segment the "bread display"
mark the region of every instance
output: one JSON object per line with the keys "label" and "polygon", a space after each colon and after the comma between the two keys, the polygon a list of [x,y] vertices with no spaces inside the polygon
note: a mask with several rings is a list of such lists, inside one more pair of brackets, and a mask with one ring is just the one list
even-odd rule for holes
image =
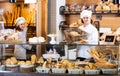
{"label": "bread display", "polygon": [[90,48],[92,49],[88,51],[90,54],[96,61],[95,65],[99,68],[116,68],[118,66],[114,63],[108,62],[106,57],[101,53],[98,53],[94,48]]}
{"label": "bread display", "polygon": [[41,37],[35,37],[29,38],[28,42],[31,43],[40,43],[45,42],[45,38],[40,36]]}
{"label": "bread display", "polygon": [[18,65],[25,65],[27,63],[24,61],[18,61]]}
{"label": "bread display", "polygon": [[[95,61],[94,64],[92,61],[92,63],[88,61],[73,61],[62,58],[61,60],[56,60],[56,61],[52,58],[48,58],[44,59],[44,57],[40,56],[42,57],[37,58],[37,56],[33,54],[32,56],[31,54],[31,60],[18,60],[14,57],[11,57],[5,60],[5,65],[11,65],[13,68],[13,65],[20,65],[20,71],[23,72],[33,72],[33,69],[36,63],[37,63],[36,72],[41,73],[66,73],[66,70],[68,70],[68,73],[71,74],[81,74],[85,73],[86,74],[99,74],[100,72],[100,70],[105,69],[109,69],[107,70],[111,69],[111,70],[116,68],[117,66],[118,65],[107,61],[106,54],[105,54],[102,52],[98,51],[94,48],[92,48],[88,51]],[[86,72],[83,72],[84,71]]]}
{"label": "bread display", "polygon": [[103,12],[105,13],[109,13],[111,9],[110,8],[109,6],[105,5],[103,7]]}
{"label": "bread display", "polygon": [[42,64],[44,63],[44,58],[42,57],[40,57],[37,62],[37,63]]}
{"label": "bread display", "polygon": [[97,69],[97,68],[94,63],[90,63],[86,65],[85,68],[87,70],[93,70]]}
{"label": "bread display", "polygon": [[79,11],[81,11],[81,6],[79,4],[75,3],[74,3],[69,6],[69,10],[72,12]]}
{"label": "bread display", "polygon": [[102,1],[98,4],[97,5],[96,9],[95,7],[96,12],[103,11],[103,13],[111,13],[109,12],[114,13],[118,13],[118,5],[117,4],[113,4],[113,1],[111,0],[107,0],[109,1],[102,2]]}
{"label": "bread display", "polygon": [[70,24],[69,27],[79,27],[79,24],[76,22],[74,22]]}
{"label": "bread display", "polygon": [[102,6],[101,5],[97,5],[95,9],[97,13],[102,13]]}
{"label": "bread display", "polygon": [[15,57],[11,57],[5,60],[5,62],[6,65],[17,65],[17,61],[18,62],[16,58]]}
{"label": "bread display", "polygon": [[80,30],[82,29],[74,28],[70,28],[66,30],[64,30],[64,32],[65,38],[68,43],[71,43],[78,42],[83,39],[84,41],[86,39],[88,34],[84,31]]}
{"label": "bread display", "polygon": [[10,41],[10,43],[15,42],[22,42],[22,38],[21,40],[18,36],[18,33],[16,32],[12,29],[2,29],[4,30],[0,30],[0,42],[5,42],[9,43]]}
{"label": "bread display", "polygon": [[105,61],[101,61],[103,60],[96,62],[95,65],[99,68],[112,69],[116,68],[117,66],[118,65]]}

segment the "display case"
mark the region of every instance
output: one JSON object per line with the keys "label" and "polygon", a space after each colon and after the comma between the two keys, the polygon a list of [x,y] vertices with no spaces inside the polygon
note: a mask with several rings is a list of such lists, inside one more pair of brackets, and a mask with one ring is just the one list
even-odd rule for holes
{"label": "display case", "polygon": [[[31,41],[33,42],[29,42],[29,37],[26,43],[14,42],[0,42],[0,43],[2,46],[2,48],[0,50],[2,53],[3,49],[3,46],[6,50],[7,48],[5,47],[11,48],[10,47],[10,45],[32,45],[33,47],[33,49],[28,51],[27,55],[27,59],[17,59],[13,57],[14,55],[8,57],[4,57],[1,53],[1,58],[0,57],[1,62],[0,71],[0,75],[7,76],[9,75],[14,76],[19,75],[30,76],[34,75],[35,76],[73,76],[80,76],[98,75],[102,76],[109,75],[113,76],[113,75],[117,76],[119,73],[119,44],[110,45],[106,44],[105,45],[99,44],[87,44],[79,42],[72,43],[64,42],[63,41],[58,44],[53,42],[53,43],[47,40],[48,36],[43,42],[40,38],[40,41],[36,40],[37,37],[36,38]],[[92,57],[93,58],[87,59],[85,61],[81,61],[78,59],[77,58],[77,52],[80,46],[93,47],[95,47],[88,50],[88,51]],[[38,32],[42,30],[40,30],[38,31],[37,32],[37,36],[42,35]],[[68,28],[67,24],[63,29],[64,31],[67,27]],[[37,30],[38,30],[40,26],[37,25]],[[30,54],[28,54],[32,52],[34,53]],[[37,24],[39,22],[38,20]],[[31,28],[31,29],[35,30],[32,28]],[[43,49],[40,49],[41,47]],[[65,23],[60,23],[63,24]],[[9,44],[9,47],[8,46]],[[39,47],[40,45],[40,48]]]}
{"label": "display case", "polygon": [[[35,76],[40,75],[38,76],[45,75],[51,76],[55,75],[58,76],[56,75],[63,76],[61,75],[68,76],[77,76],[81,75],[85,76],[94,75],[98,75],[102,76],[107,75],[119,75],[119,45],[96,45],[90,44],[72,43],[74,44],[63,43],[63,42],[59,44],[49,44],[49,42],[39,43],[28,43],[30,42],[22,44],[23,43],[17,43],[17,45],[24,45],[28,44],[33,45],[40,45],[44,46],[46,52],[41,55],[43,56],[37,57],[34,53],[28,57],[24,60],[20,59],[15,59],[13,56],[1,59],[0,73],[1,75],[5,73],[7,76],[7,74],[11,75],[10,74],[14,76],[15,75],[27,75],[31,74],[32,75],[34,74]],[[91,47],[88,51],[90,53],[91,57],[92,58],[87,59],[84,61],[80,61],[78,57],[77,59],[77,52],[80,46]],[[6,44],[14,44],[12,43],[3,43]]]}

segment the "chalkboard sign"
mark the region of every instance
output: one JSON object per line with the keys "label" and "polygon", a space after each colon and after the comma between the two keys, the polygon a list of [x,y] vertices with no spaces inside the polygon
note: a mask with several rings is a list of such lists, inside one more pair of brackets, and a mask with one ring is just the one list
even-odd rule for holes
{"label": "chalkboard sign", "polygon": [[106,36],[105,41],[106,42],[113,42],[114,41],[114,37],[116,36]]}
{"label": "chalkboard sign", "polygon": [[113,34],[106,34],[104,41],[104,44],[114,44],[115,42],[116,36]]}

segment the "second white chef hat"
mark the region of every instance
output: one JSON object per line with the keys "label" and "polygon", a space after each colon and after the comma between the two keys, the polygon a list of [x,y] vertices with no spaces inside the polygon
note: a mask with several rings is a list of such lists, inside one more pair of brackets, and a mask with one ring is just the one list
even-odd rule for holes
{"label": "second white chef hat", "polygon": [[87,17],[91,18],[92,14],[92,11],[88,10],[83,10],[80,15],[80,18]]}
{"label": "second white chef hat", "polygon": [[21,24],[26,22],[25,18],[24,17],[20,17],[16,19],[16,26],[20,25]]}

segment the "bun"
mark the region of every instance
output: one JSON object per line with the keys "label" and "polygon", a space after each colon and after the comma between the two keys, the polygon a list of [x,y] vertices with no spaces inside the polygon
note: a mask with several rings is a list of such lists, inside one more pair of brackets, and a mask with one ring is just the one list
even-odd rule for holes
{"label": "bun", "polygon": [[32,55],[31,58],[31,59],[32,64],[36,64],[34,63],[38,60],[37,59],[36,55]]}
{"label": "bun", "polygon": [[26,63],[27,65],[31,65],[32,64],[31,61],[27,60]]}
{"label": "bun", "polygon": [[25,65],[26,64],[25,61],[19,61],[18,64],[21,65]]}

